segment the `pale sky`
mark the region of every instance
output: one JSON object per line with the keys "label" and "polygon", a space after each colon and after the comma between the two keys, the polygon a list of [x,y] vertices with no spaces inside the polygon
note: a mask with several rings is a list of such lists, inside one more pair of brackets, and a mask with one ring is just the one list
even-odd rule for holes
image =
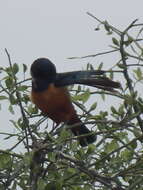
{"label": "pale sky", "polygon": [[[115,58],[110,57],[108,58],[101,57],[96,59],[72,60],[68,60],[67,58],[73,56],[81,56],[98,53],[109,49],[108,45],[112,43],[104,31],[95,32],[94,29],[97,25],[97,22],[86,14],[87,10],[102,20],[106,20],[115,26],[122,29],[132,22],[134,20],[138,18],[140,22],[143,22],[143,0],[70,0],[0,0],[0,65],[4,66],[8,64],[7,58],[3,48],[7,48],[11,56],[13,62],[28,64],[29,68],[33,60],[39,57],[49,57],[56,65],[58,71],[64,71],[77,70],[85,67],[87,62],[98,64],[103,61],[106,65],[105,67],[109,68]],[[9,114],[5,114],[6,110],[3,108],[1,112],[2,119],[1,122],[2,131],[11,131],[8,124]]]}
{"label": "pale sky", "polygon": [[59,70],[68,70],[73,68],[76,69],[78,61],[72,61],[72,65],[66,58],[72,56],[86,55],[102,51],[107,49],[109,44],[108,37],[106,37],[105,33],[99,32],[95,32],[94,29],[98,23],[94,19],[90,18],[86,13],[88,11],[92,13],[99,18],[103,20],[108,20],[112,24],[120,28],[126,27],[131,22],[138,17],[143,22],[143,0],[107,0],[109,1],[101,0],[55,0],[0,0],[0,59],[3,64],[5,64],[6,60],[4,48],[8,49],[14,61],[21,63],[30,64],[35,58],[43,56],[48,57],[55,62]]}

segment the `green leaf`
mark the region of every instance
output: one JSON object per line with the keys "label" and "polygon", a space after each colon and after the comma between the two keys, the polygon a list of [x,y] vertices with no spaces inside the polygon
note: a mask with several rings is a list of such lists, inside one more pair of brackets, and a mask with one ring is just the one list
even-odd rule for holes
{"label": "green leaf", "polygon": [[140,129],[136,128],[135,128],[134,127],[133,132],[135,136],[135,137],[139,138],[141,136],[141,132]]}
{"label": "green leaf", "polygon": [[112,40],[113,44],[116,44],[114,45],[119,46],[119,43],[117,39],[113,37]]}
{"label": "green leaf", "polygon": [[8,77],[5,81],[6,85],[7,88],[11,90],[12,88],[13,90],[13,84],[14,86],[13,79],[12,77]]}
{"label": "green leaf", "polygon": [[133,150],[137,148],[137,142],[135,141],[133,141],[130,145]]}
{"label": "green leaf", "polygon": [[119,146],[116,140],[112,140],[111,142],[106,144],[105,149],[106,152],[109,153],[113,151],[118,148],[119,148]]}
{"label": "green leaf", "polygon": [[87,66],[87,68],[85,69],[90,70],[94,70],[94,68],[92,64],[88,63]]}
{"label": "green leaf", "polygon": [[24,85],[22,86],[18,86],[17,89],[19,91],[23,91],[27,90],[28,86]]}
{"label": "green leaf", "polygon": [[77,95],[73,96],[73,100],[78,101],[82,101],[83,103],[87,102],[90,96],[90,93],[88,89],[87,91],[79,95]]}
{"label": "green leaf", "polygon": [[130,94],[129,96],[128,94],[124,96],[125,102],[127,104],[132,105],[134,103],[134,99]]}
{"label": "green leaf", "polygon": [[59,190],[64,189],[62,188],[63,186],[63,182],[62,177],[61,179],[57,179],[56,182],[56,188],[54,189]]}
{"label": "green leaf", "polygon": [[87,102],[90,96],[90,92],[88,91],[87,91],[83,94],[82,95],[82,99],[83,103]]}
{"label": "green leaf", "polygon": [[125,149],[125,150],[121,152],[121,158],[125,161],[130,161],[132,159],[133,153],[133,152],[127,149]]}
{"label": "green leaf", "polygon": [[19,71],[19,67],[17,63],[14,63],[12,68],[13,74],[15,74]]}
{"label": "green leaf", "polygon": [[15,113],[13,109],[12,105],[9,105],[9,108],[8,108],[12,115],[13,114]]}
{"label": "green leaf", "polygon": [[88,147],[86,154],[89,155],[95,153],[96,146],[94,144],[90,144]]}
{"label": "green leaf", "polygon": [[94,66],[93,68],[92,64],[88,65],[90,66],[90,70],[94,70]]}
{"label": "green leaf", "polygon": [[108,35],[112,35],[114,33],[111,31],[106,34]]}
{"label": "green leaf", "polygon": [[90,63],[87,63],[86,69],[89,70],[90,66]]}
{"label": "green leaf", "polygon": [[9,167],[11,163],[11,158],[9,154],[7,154],[3,153],[3,155],[1,152],[0,157],[0,170],[5,169]]}
{"label": "green leaf", "polygon": [[101,70],[103,66],[103,62],[102,61],[98,67],[98,70]]}
{"label": "green leaf", "polygon": [[128,134],[127,132],[118,132],[117,134],[118,138],[122,140],[125,139],[126,139],[126,138]]}
{"label": "green leaf", "polygon": [[125,65],[121,64],[118,63],[117,66],[122,69],[125,69],[127,67]]}
{"label": "green leaf", "polygon": [[4,69],[3,67],[0,67],[0,72],[5,70]]}
{"label": "green leaf", "polygon": [[111,110],[113,114],[118,114],[118,113],[114,107],[112,106],[111,105]]}
{"label": "green leaf", "polygon": [[22,119],[19,119],[18,122],[19,127],[23,130],[26,129],[27,125],[29,124],[29,120],[27,119],[26,121]]}
{"label": "green leaf", "polygon": [[69,172],[67,173],[71,175],[75,174],[76,170],[73,168],[69,168],[71,167],[67,168],[67,170],[65,171]]}
{"label": "green leaf", "polygon": [[111,70],[110,75],[110,79],[113,79],[114,74],[111,69],[110,72]]}
{"label": "green leaf", "polygon": [[3,70],[10,76],[12,75],[12,71],[11,67],[7,67]]}
{"label": "green leaf", "polygon": [[93,30],[98,31],[101,29],[98,27],[97,27]]}
{"label": "green leaf", "polygon": [[97,102],[96,102],[92,104],[90,108],[90,111],[95,110],[97,106]]}
{"label": "green leaf", "polygon": [[118,108],[118,112],[120,115],[124,115],[124,105],[120,105],[119,110]]}
{"label": "green leaf", "polygon": [[82,149],[77,150],[77,154],[76,152],[75,158],[79,160],[83,160],[84,159],[86,155],[84,149],[80,148]]}
{"label": "green leaf", "polygon": [[29,153],[27,152],[26,152],[23,158],[24,164],[29,167],[31,164],[31,163],[33,160],[34,151],[30,152]]}
{"label": "green leaf", "polygon": [[56,160],[56,154],[53,152],[49,152],[48,154],[48,158],[51,162],[55,162]]}
{"label": "green leaf", "polygon": [[31,104],[28,106],[28,112],[31,114],[37,114],[39,110],[38,109],[37,107]]}
{"label": "green leaf", "polygon": [[78,145],[78,141],[72,141],[72,143],[70,143],[70,150],[74,151],[77,150]]}
{"label": "green leaf", "polygon": [[5,96],[0,96],[0,100],[4,100],[9,99]]}
{"label": "green leaf", "polygon": [[23,64],[23,72],[25,73],[27,70],[27,65],[25,64]]}
{"label": "green leaf", "polygon": [[9,100],[12,105],[18,104],[17,103],[18,101],[12,94],[9,96]]}
{"label": "green leaf", "polygon": [[134,73],[136,74],[138,80],[142,80],[143,78],[143,74],[141,70],[142,69],[138,67],[135,71],[134,69]]}
{"label": "green leaf", "polygon": [[81,91],[81,87],[82,86],[78,85],[77,92],[75,93],[79,93]]}
{"label": "green leaf", "polygon": [[105,30],[108,32],[111,32],[110,29],[111,31],[111,28],[106,20],[104,23]]}
{"label": "green leaf", "polygon": [[[29,101],[31,102],[30,99],[29,95],[26,94],[23,94],[23,96],[21,100],[22,101],[25,102],[27,104]],[[38,111],[37,112],[38,113]],[[36,107],[37,108],[37,107]],[[38,109],[37,110],[38,110]]]}
{"label": "green leaf", "polygon": [[69,132],[67,130],[63,129],[60,133],[60,135],[58,139],[57,140],[58,142],[62,142],[66,140],[69,136]]}
{"label": "green leaf", "polygon": [[104,102],[105,100],[105,94],[103,93],[101,93],[101,97]]}
{"label": "green leaf", "polygon": [[107,115],[108,117],[108,112],[106,111],[100,111],[100,114],[101,118],[104,118],[104,120]]}
{"label": "green leaf", "polygon": [[[50,182],[52,183],[47,184],[44,190],[56,190],[56,186],[55,186],[54,182]],[[39,188],[38,190],[40,190]]]}
{"label": "green leaf", "polygon": [[39,179],[37,185],[38,186],[37,190],[45,190],[45,188],[47,184],[45,180],[41,179]]}
{"label": "green leaf", "polygon": [[124,41],[124,44],[127,46],[131,44],[134,40],[133,38],[129,36],[127,41]]}

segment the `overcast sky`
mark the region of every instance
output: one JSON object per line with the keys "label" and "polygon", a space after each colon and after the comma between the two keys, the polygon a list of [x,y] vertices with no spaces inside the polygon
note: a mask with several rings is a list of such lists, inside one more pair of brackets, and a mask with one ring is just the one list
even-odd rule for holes
{"label": "overcast sky", "polygon": [[[68,60],[67,57],[76,56],[80,56],[97,53],[109,49],[108,46],[110,41],[105,32],[95,32],[94,29],[97,25],[97,22],[86,14],[87,10],[102,20],[107,20],[115,26],[123,29],[136,18],[140,19],[140,22],[143,22],[143,0],[68,0],[0,0],[0,64],[4,66],[8,64],[6,55],[3,48],[7,48],[13,61],[20,64],[23,63],[27,64],[29,67],[33,60],[39,57],[48,57],[56,64],[58,71],[76,70],[85,66],[88,61],[99,63],[103,61],[108,65],[112,60],[111,56],[106,62],[104,58],[97,59],[79,60]],[[0,111],[3,119],[1,126],[5,126],[5,130],[7,130],[8,115],[4,115],[4,111]]]}
{"label": "overcast sky", "polygon": [[14,61],[20,63],[22,62],[29,65],[35,58],[43,56],[48,57],[55,62],[59,70],[67,70],[78,67],[77,65],[77,61],[72,61],[72,66],[66,58],[72,56],[76,56],[91,54],[104,50],[108,48],[108,43],[106,35],[101,32],[95,32],[94,29],[97,23],[94,19],[90,18],[86,13],[88,11],[92,13],[99,18],[103,20],[108,20],[112,24],[120,28],[126,27],[130,22],[137,18],[143,21],[143,0],[107,0],[109,1],[101,0],[0,0],[0,59],[2,63],[6,63],[6,56],[5,58],[4,48],[8,49]]}

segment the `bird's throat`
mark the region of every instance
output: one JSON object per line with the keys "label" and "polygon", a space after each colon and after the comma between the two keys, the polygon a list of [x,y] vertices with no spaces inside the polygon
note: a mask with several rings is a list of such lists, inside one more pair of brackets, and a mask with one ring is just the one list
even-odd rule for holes
{"label": "bird's throat", "polygon": [[37,81],[37,79],[33,79],[32,82],[32,90],[36,92],[41,92],[47,90],[49,85],[50,85],[49,81],[45,80],[38,79]]}

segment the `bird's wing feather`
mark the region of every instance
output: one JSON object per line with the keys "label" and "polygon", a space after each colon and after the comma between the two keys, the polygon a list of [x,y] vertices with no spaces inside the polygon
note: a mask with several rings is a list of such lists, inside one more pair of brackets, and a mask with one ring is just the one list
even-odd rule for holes
{"label": "bird's wing feather", "polygon": [[121,86],[119,82],[112,81],[112,80],[104,76],[105,71],[99,70],[94,70],[92,71],[77,71],[73,72],[61,73],[57,74],[57,76],[55,82],[55,86],[60,87],[75,84],[81,84],[98,88],[103,89],[109,91],[115,91],[112,89],[116,88],[120,88]]}

